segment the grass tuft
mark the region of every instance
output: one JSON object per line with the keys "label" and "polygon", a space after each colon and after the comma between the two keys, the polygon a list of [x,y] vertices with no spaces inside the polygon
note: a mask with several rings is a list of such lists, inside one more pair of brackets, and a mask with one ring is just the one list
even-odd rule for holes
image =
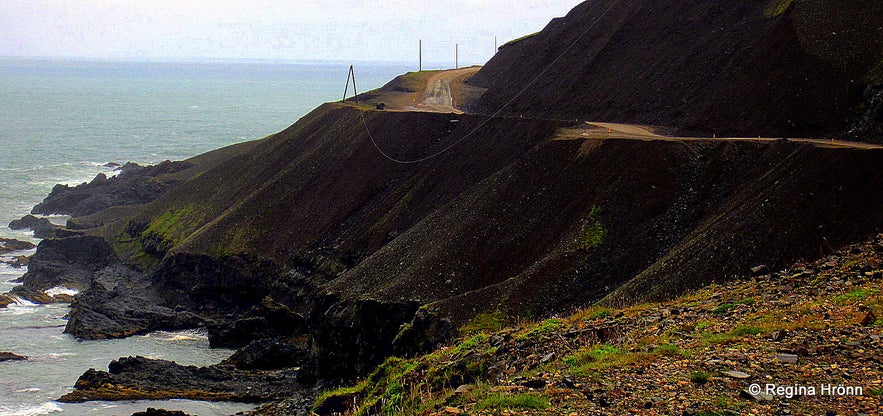
{"label": "grass tuft", "polygon": [[498,411],[513,410],[543,410],[548,409],[551,405],[549,399],[542,395],[534,393],[507,394],[495,393],[479,401],[478,408],[484,410],[494,410]]}

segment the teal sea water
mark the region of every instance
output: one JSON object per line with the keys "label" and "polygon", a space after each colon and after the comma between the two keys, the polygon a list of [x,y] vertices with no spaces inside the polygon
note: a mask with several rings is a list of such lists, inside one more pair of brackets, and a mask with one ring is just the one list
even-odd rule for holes
{"label": "teal sea water", "polygon": [[[180,160],[226,145],[259,138],[280,131],[323,102],[341,99],[349,67],[346,63],[208,62],[173,63],[72,61],[0,58],[0,236],[35,241],[27,232],[9,230],[5,224],[24,215],[58,183],[74,185],[91,179],[100,172],[110,173],[107,162],[151,164],[166,160]],[[232,351],[209,349],[205,334],[196,331],[154,334],[124,340],[79,342],[63,334],[65,305],[38,306],[24,302],[0,310],[0,351],[10,351],[30,357],[30,361],[0,363],[0,416],[49,415],[127,415],[150,406],[184,410],[194,415],[224,415],[251,408],[244,405],[180,401],[116,403],[61,404],[52,401],[70,390],[79,375],[89,368],[105,369],[110,360],[123,356],[140,355],[173,360],[183,364],[206,365],[220,361]],[[356,63],[360,92],[375,88],[411,68],[401,64]],[[0,264],[0,293],[8,291],[24,271]],[[65,217],[52,219],[62,224]]]}

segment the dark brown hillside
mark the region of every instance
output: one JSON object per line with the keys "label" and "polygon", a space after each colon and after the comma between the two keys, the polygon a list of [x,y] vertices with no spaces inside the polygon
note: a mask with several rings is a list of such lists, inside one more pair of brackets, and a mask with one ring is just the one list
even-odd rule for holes
{"label": "dark brown hillside", "polygon": [[873,0],[843,2],[832,0],[753,0],[736,2],[716,0],[640,1],[590,0],[574,8],[566,17],[553,20],[541,33],[505,46],[473,79],[472,84],[490,88],[475,108],[489,114],[511,100],[515,100],[503,113],[540,117],[573,118],[671,126],[687,134],[728,136],[805,137],[840,133],[862,116],[877,120],[851,132],[856,139],[867,140],[864,134],[880,124],[879,115],[867,115],[881,80],[872,74],[883,58],[883,3]]}
{"label": "dark brown hillside", "polygon": [[[598,300],[635,276],[641,278],[616,292],[628,300],[670,296],[706,282],[741,273],[763,261],[776,266],[869,236],[882,225],[883,151],[856,150],[782,141],[777,142],[586,139],[556,134],[562,123],[520,118],[492,119],[477,135],[442,156],[417,165],[400,165],[386,160],[373,147],[355,109],[329,103],[249,152],[238,153],[155,201],[130,220],[105,232],[129,261],[151,268],[170,254],[244,255],[273,261],[283,267],[301,267],[303,259],[323,258],[315,271],[328,275],[325,290],[341,300],[377,299],[390,302],[433,303],[465,320],[474,312],[459,307],[464,296],[479,310],[501,307],[519,313],[546,313]],[[445,145],[485,119],[479,116],[402,112],[367,111],[366,120],[378,143],[397,156],[419,157]],[[604,231],[598,242],[585,246],[586,232],[597,223]]]}

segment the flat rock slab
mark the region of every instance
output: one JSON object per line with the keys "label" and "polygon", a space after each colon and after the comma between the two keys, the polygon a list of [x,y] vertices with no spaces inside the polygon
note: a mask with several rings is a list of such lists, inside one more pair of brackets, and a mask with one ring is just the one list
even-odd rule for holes
{"label": "flat rock slab", "polygon": [[747,379],[751,377],[750,374],[745,373],[740,371],[726,371],[722,373],[729,377],[742,380],[743,379]]}
{"label": "flat rock slab", "polygon": [[799,356],[795,354],[791,354],[781,353],[780,354],[776,354],[775,358],[779,361],[784,363],[793,364],[797,364],[799,361]]}

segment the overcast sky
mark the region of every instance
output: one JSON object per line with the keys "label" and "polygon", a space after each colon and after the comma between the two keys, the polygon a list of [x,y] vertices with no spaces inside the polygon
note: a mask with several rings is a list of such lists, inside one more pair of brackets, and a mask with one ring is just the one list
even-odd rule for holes
{"label": "overcast sky", "polygon": [[453,62],[454,44],[459,43],[461,65],[485,62],[493,54],[495,34],[500,43],[541,30],[552,18],[564,15],[581,0],[439,0],[435,1],[369,0],[303,1],[266,0],[262,1],[109,0],[0,0],[0,56],[75,57],[114,59],[180,60],[197,58],[368,61],[416,61],[418,38],[424,40],[424,62]]}

